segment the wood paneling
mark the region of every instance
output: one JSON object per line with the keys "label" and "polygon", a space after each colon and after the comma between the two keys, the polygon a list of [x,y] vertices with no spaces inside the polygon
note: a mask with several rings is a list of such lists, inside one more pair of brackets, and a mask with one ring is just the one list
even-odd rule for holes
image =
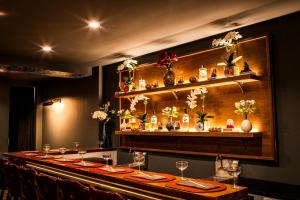
{"label": "wood paneling", "polygon": [[[244,116],[234,114],[234,102],[244,99],[255,99],[257,109],[254,114],[248,115],[253,125],[253,131],[262,132],[262,136],[257,138],[238,138],[227,137],[222,138],[208,137],[176,137],[163,136],[125,135],[120,136],[120,146],[124,148],[141,148],[149,150],[168,152],[172,152],[201,155],[211,155],[222,154],[233,157],[268,160],[276,160],[277,154],[275,142],[275,138],[274,109],[272,91],[272,79],[269,58],[269,42],[267,36],[257,38],[240,42],[237,49],[238,55],[244,56],[237,64],[242,70],[244,61],[248,63],[259,79],[258,81],[245,81],[243,84],[244,94],[237,84],[226,84],[216,85],[208,88],[208,93],[205,100],[205,112],[215,117],[210,123],[215,127],[225,127],[227,118],[233,119],[235,123],[235,127],[239,128]],[[202,51],[192,54],[180,57],[178,62],[174,64],[174,71],[177,77],[182,76],[187,83],[191,75],[197,76],[199,68],[203,63],[209,72],[211,68],[216,68],[220,79],[223,75],[223,68],[216,65],[222,61],[221,57],[225,57],[226,53],[224,48],[217,48]],[[150,91],[146,91],[145,95],[149,93],[150,101],[147,107],[147,111],[150,119],[153,108],[158,116],[158,120],[166,124],[168,119],[160,113],[162,109],[167,106],[176,106],[179,110],[181,114],[173,121],[181,121],[183,109],[189,107],[186,103],[186,98],[191,90],[184,90],[183,86],[174,86],[177,92],[178,100],[175,99],[172,93],[167,93],[159,88]],[[157,79],[159,86],[163,86],[162,77],[165,70],[154,64],[145,64],[136,70],[135,77],[136,86],[140,78],[145,79],[147,83],[151,83]],[[190,113],[191,120],[190,127],[193,128],[196,120],[195,112],[201,110],[200,105]],[[124,98],[120,98],[120,108],[129,109],[130,102]],[[144,106],[141,101],[136,107],[138,113],[144,112]],[[126,95],[118,93],[117,97],[125,97]],[[136,91],[131,94],[139,94],[144,92]],[[207,81],[202,83],[207,85],[211,82]],[[195,85],[201,85],[200,82]]]}

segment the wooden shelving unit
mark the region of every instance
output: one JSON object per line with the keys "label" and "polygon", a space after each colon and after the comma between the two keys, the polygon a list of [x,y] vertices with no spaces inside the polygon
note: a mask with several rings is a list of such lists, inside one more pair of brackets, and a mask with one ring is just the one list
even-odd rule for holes
{"label": "wooden shelving unit", "polygon": [[173,137],[214,137],[221,138],[219,137],[226,138],[257,138],[262,137],[262,133],[260,132],[251,132],[247,133],[239,132],[193,132],[173,131],[169,131],[171,132],[165,131],[156,131],[158,132],[152,131],[145,131],[141,132],[135,131],[116,131],[117,136],[118,135],[123,135],[128,136],[132,135],[139,136],[160,136],[165,137],[169,136]]}
{"label": "wooden shelving unit", "polygon": [[253,74],[246,74],[244,75],[235,76],[229,77],[220,78],[209,80],[201,81],[193,83],[187,83],[170,87],[159,87],[150,89],[131,91],[126,93],[124,92],[116,92],[115,95],[118,98],[127,98],[142,94],[147,95],[154,95],[173,92],[183,91],[190,90],[201,87],[201,86],[210,87],[214,87],[228,85],[237,84],[241,85],[244,83],[252,82],[257,81],[261,79],[262,78]]}

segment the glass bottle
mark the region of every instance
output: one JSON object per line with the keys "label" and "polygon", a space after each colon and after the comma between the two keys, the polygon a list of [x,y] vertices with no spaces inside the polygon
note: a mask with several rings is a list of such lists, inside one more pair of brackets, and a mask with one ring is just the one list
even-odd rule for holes
{"label": "glass bottle", "polygon": [[157,116],[155,114],[154,110],[153,113],[151,117],[151,131],[153,131],[157,129],[157,123],[158,125]]}
{"label": "glass bottle", "polygon": [[187,113],[187,109],[184,109],[184,113],[182,119],[182,130],[185,131],[189,131],[189,114]]}
{"label": "glass bottle", "polygon": [[207,69],[206,67],[205,69],[203,64],[200,69],[199,67],[199,81],[202,81],[207,80]]}

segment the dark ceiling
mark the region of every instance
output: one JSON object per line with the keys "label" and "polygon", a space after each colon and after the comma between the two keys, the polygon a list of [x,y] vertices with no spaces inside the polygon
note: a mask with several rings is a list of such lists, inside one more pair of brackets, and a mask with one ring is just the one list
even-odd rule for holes
{"label": "dark ceiling", "polygon": [[[300,10],[300,0],[253,0],[249,1],[231,0],[150,0],[31,0],[0,0],[0,38],[0,64],[19,64],[58,70],[63,70],[78,72],[86,70],[92,66],[109,64],[124,59],[121,55],[137,56],[209,36],[251,24],[267,20]],[[103,28],[97,31],[92,31],[86,28],[86,20],[96,18],[101,21]],[[46,43],[53,46],[55,51],[49,55],[42,54],[39,46]]]}

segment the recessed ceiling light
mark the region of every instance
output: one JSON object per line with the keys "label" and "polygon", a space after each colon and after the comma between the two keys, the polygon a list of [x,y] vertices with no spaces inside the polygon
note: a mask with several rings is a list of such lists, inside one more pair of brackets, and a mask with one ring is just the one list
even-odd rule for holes
{"label": "recessed ceiling light", "polygon": [[41,47],[42,51],[46,52],[50,52],[53,51],[51,46],[47,45],[45,45]]}
{"label": "recessed ceiling light", "polygon": [[99,29],[101,25],[100,26],[100,22],[95,20],[92,20],[88,22],[88,27],[92,29]]}

